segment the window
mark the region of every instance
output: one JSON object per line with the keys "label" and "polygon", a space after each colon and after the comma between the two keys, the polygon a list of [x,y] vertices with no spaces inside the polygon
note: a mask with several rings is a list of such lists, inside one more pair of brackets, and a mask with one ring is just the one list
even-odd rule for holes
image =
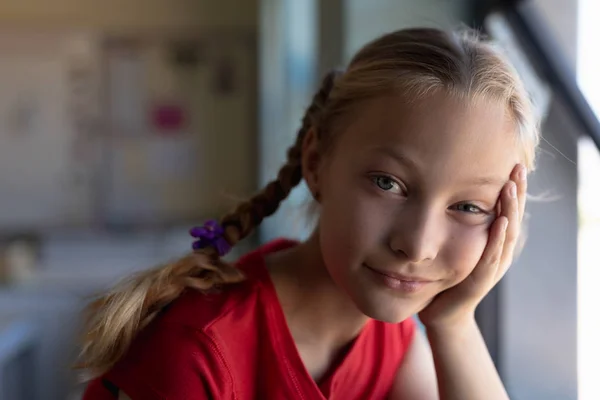
{"label": "window", "polygon": [[[580,400],[600,399],[600,381],[597,377],[596,363],[600,356],[600,345],[598,341],[600,334],[600,318],[596,307],[600,302],[600,292],[597,288],[597,284],[600,280],[600,256],[598,252],[598,243],[600,243],[600,151],[589,138],[582,138],[579,147],[579,212],[580,216],[579,239],[578,285],[578,388]],[[600,35],[600,25],[597,20],[600,13],[600,4],[595,0],[579,0],[578,8],[577,81],[595,114],[600,116],[600,54],[597,50],[597,39]]]}
{"label": "window", "polygon": [[[585,135],[579,139],[578,150],[578,215],[579,219],[578,240],[577,282],[577,356],[578,400],[594,400],[600,398],[600,381],[597,377],[596,363],[600,356],[600,345],[598,341],[600,334],[600,318],[596,307],[600,302],[600,292],[597,288],[597,283],[600,279],[600,254],[597,247],[600,242],[600,147],[589,137]],[[600,26],[598,19],[600,15],[600,3],[596,0],[565,0],[545,1],[537,0],[533,2],[561,47],[561,52],[567,63],[573,65],[578,86],[595,115],[600,117],[600,54],[597,50],[597,39],[600,35]],[[576,46],[568,45],[577,42]]]}
{"label": "window", "polygon": [[[506,17],[500,25],[519,39],[521,54],[513,53],[519,59],[536,66],[537,75],[524,78],[535,99],[543,99],[546,87],[553,93],[548,115],[542,127],[544,138],[537,171],[534,190],[550,188],[554,200],[530,206],[534,210],[531,239],[515,273],[506,280],[503,289],[504,297],[498,309],[501,315],[500,344],[500,370],[513,398],[528,398],[596,400],[600,398],[600,380],[596,378],[595,365],[600,355],[597,339],[600,335],[600,319],[595,305],[600,303],[600,292],[596,287],[600,274],[600,154],[600,60],[596,40],[600,35],[600,4],[595,0],[524,0],[503,2],[506,6],[500,15]],[[492,30],[493,36],[503,38],[503,29]],[[487,29],[495,28],[489,19]],[[528,68],[518,68],[521,73]]]}

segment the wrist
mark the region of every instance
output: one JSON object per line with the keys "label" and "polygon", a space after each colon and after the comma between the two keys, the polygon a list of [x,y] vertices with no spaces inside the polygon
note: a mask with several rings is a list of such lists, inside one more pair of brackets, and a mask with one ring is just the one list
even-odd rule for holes
{"label": "wrist", "polygon": [[472,331],[473,328],[477,328],[477,323],[474,315],[467,315],[462,318],[451,321],[438,322],[436,323],[424,324],[428,337],[433,338],[439,338],[458,337],[462,336],[466,333]]}

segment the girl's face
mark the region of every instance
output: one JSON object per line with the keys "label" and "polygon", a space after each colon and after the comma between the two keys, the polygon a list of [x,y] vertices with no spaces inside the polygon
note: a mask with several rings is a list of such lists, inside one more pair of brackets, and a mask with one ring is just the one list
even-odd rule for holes
{"label": "girl's face", "polygon": [[474,268],[486,245],[490,225],[496,217],[499,194],[518,160],[515,128],[504,106],[484,101],[462,101],[450,98],[440,93],[410,105],[395,97],[379,98],[364,104],[336,140],[331,151],[318,162],[307,180],[310,186],[320,194],[321,210],[318,231],[323,260],[332,278],[350,297],[364,314],[381,321],[398,322],[421,310],[439,293],[461,282]]}

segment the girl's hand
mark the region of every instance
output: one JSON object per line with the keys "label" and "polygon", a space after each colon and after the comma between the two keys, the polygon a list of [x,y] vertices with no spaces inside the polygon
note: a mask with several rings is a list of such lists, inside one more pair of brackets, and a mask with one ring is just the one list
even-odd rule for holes
{"label": "girl's hand", "polygon": [[522,165],[517,165],[512,171],[509,182],[503,187],[499,201],[501,211],[491,227],[487,244],[480,260],[474,269],[467,278],[457,285],[437,295],[427,307],[419,313],[420,320],[429,329],[446,329],[458,327],[474,319],[475,309],[480,302],[505,274],[512,262],[515,248],[518,240],[525,207],[527,183],[527,171]]}

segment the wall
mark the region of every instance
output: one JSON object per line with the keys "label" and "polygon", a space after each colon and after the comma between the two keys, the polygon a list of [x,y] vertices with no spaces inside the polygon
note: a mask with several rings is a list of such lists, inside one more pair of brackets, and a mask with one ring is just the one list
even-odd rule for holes
{"label": "wall", "polygon": [[429,26],[441,28],[450,28],[458,26],[467,19],[471,9],[469,0],[458,0],[454,1],[442,0],[374,0],[370,1],[354,0],[345,0],[346,4],[346,59],[351,57],[362,45],[382,34],[399,29],[412,26]]}
{"label": "wall", "polygon": [[21,26],[49,27],[106,28],[130,30],[135,29],[175,28],[180,29],[189,27],[220,28],[230,27],[237,28],[255,28],[257,23],[257,0],[222,0],[218,1],[204,0],[30,0],[3,0],[0,4],[0,24],[4,27],[12,25]]}
{"label": "wall", "polygon": [[[12,49],[14,41],[0,40],[0,85],[3,89],[0,98],[0,190],[4,193],[0,200],[0,208],[11,211],[0,214],[0,226],[4,231],[18,224],[29,225],[38,223],[46,225],[52,225],[63,219],[75,217],[77,213],[66,212],[71,206],[68,194],[77,195],[82,194],[69,184],[69,157],[74,136],[67,111],[69,94],[65,70],[66,66],[64,53],[65,41],[58,38],[51,40],[45,39],[38,41],[20,41],[18,50]],[[37,42],[39,46],[32,46],[30,42]]]}
{"label": "wall", "polygon": [[[142,47],[124,51],[117,46],[110,51],[110,102],[120,107],[111,107],[110,151],[112,162],[108,172],[104,175],[107,195],[103,214],[113,225],[134,224],[155,225],[203,218],[208,215],[218,216],[228,211],[235,202],[230,199],[243,197],[254,191],[256,183],[255,72],[256,57],[252,40],[241,35],[233,36],[228,40],[216,35],[203,37],[196,47],[200,58],[193,66],[173,62],[166,47],[160,41],[148,42]],[[183,104],[189,120],[182,129],[169,130],[158,129],[147,121],[151,104]],[[220,78],[229,67],[232,73]],[[135,97],[139,93],[141,101]]]}
{"label": "wall", "polygon": [[[294,143],[304,112],[317,86],[318,50],[318,9],[324,3],[316,0],[299,1],[293,0],[261,0],[260,47],[260,66],[259,99],[260,107],[259,160],[259,181],[262,186],[276,177],[278,171],[285,162],[287,149]],[[289,195],[274,216],[265,220],[260,226],[260,240],[265,241],[281,236],[301,238],[309,233],[304,222],[303,205],[308,203],[306,187],[302,184]]]}
{"label": "wall", "polygon": [[[185,32],[208,42],[206,56],[216,62],[225,57],[235,58],[233,65],[238,66],[238,91],[228,96],[194,96],[194,121],[201,121],[199,152],[189,156],[202,160],[196,185],[179,185],[196,190],[193,194],[184,190],[155,190],[152,199],[167,192],[172,199],[170,207],[188,215],[195,206],[199,211],[193,215],[219,215],[236,203],[230,198],[243,198],[253,191],[256,185],[256,57],[257,1],[172,1],[156,0],[150,1],[128,0],[124,1],[68,0],[18,2],[13,0],[0,2],[0,44],[10,47],[11,37],[21,37],[22,33],[36,32],[27,41],[27,46],[15,46],[9,51],[0,45],[1,55],[8,60],[1,64],[4,79],[17,89],[3,94],[0,103],[6,109],[14,108],[12,104],[19,95],[18,82],[9,75],[15,74],[27,81],[24,69],[14,65],[12,54],[42,42],[49,36],[56,33],[57,40],[48,40],[44,52],[36,53],[37,59],[53,61],[50,69],[37,61],[36,79],[28,84],[37,93],[46,93],[54,102],[36,98],[37,111],[36,137],[43,137],[59,150],[50,151],[41,139],[28,145],[29,158],[39,161],[31,164],[26,179],[13,173],[0,177],[0,189],[10,192],[9,203],[23,206],[23,210],[0,218],[0,231],[24,229],[41,225],[45,227],[68,226],[80,227],[103,218],[117,207],[98,204],[110,201],[95,193],[90,194],[94,186],[106,185],[99,190],[107,191],[108,180],[116,181],[113,176],[96,177],[90,171],[75,177],[74,168],[66,159],[77,145],[72,143],[75,135],[68,119],[68,98],[65,90],[67,62],[62,34],[74,33],[83,37],[88,33],[93,47],[107,34],[159,39]],[[210,91],[214,67],[212,63],[193,76],[187,74],[181,79],[188,92]],[[30,192],[40,189],[44,184],[55,189],[46,191],[45,201]],[[168,216],[160,219],[159,210],[152,209],[156,222],[168,222]],[[10,160],[3,156],[3,174],[15,169],[5,167]],[[108,125],[104,119],[102,135],[108,134]],[[5,140],[3,148],[5,153],[12,151]],[[86,146],[98,148],[103,144],[95,142]],[[193,204],[193,199],[199,197],[206,201]],[[18,59],[26,63],[28,55]],[[102,157],[97,150],[92,156]],[[44,153],[34,157],[36,150]],[[55,195],[60,187],[63,194]],[[159,186],[151,181],[148,186]],[[18,156],[13,152],[11,160]],[[64,197],[70,197],[68,205]],[[39,206],[43,201],[45,208]]]}

